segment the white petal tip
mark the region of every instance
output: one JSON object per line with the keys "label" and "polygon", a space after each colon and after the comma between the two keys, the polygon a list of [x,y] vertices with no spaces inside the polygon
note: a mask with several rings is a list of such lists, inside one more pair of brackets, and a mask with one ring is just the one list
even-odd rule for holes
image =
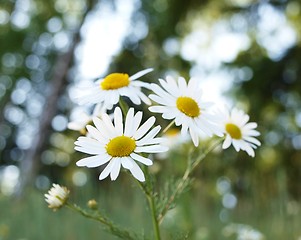
{"label": "white petal tip", "polygon": [[150,161],[148,162],[142,163],[147,166],[152,166],[154,164],[152,163],[154,162]]}
{"label": "white petal tip", "polygon": [[84,165],[79,164],[81,163],[76,162],[76,164],[78,167],[82,167]]}
{"label": "white petal tip", "polygon": [[106,178],[106,176],[104,176],[100,175],[99,178],[100,181]]}

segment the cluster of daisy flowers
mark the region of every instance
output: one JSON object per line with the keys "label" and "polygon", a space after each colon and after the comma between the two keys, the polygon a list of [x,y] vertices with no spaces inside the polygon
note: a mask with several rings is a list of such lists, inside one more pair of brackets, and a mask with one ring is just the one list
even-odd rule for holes
{"label": "cluster of daisy flowers", "polygon": [[[113,73],[96,82],[94,86],[86,90],[86,95],[79,98],[81,104],[96,104],[97,110],[90,116],[86,116],[77,127],[86,135],[80,136],[75,143],[75,150],[91,155],[78,161],[76,166],[92,168],[105,165],[104,169],[99,176],[100,181],[110,176],[111,180],[116,180],[122,167],[128,170],[139,181],[146,181],[139,164],[150,166],[154,162],[144,154],[167,152],[168,148],[164,144],[164,138],[157,136],[161,130],[160,126],[154,126],[156,120],[153,115],[142,124],[142,111],[135,112],[132,107],[126,112],[122,112],[118,105],[114,110],[111,118],[106,111],[111,109],[119,102],[121,97],[126,96],[134,105],[139,105],[143,102],[148,105],[153,105],[148,108],[151,113],[161,113],[163,118],[172,122],[181,129],[181,136],[189,134],[195,147],[199,145],[200,137],[204,135],[209,137],[216,136],[225,138],[222,146],[224,150],[232,145],[236,151],[242,150],[252,157],[256,156],[254,150],[261,144],[255,137],[261,135],[256,130],[257,124],[249,121],[249,116],[242,111],[235,108],[231,110],[226,109],[219,112],[212,112],[213,103],[204,101],[200,82],[196,79],[191,79],[187,82],[183,77],[174,78],[169,76],[165,79],[159,79],[159,84],[142,82],[138,79],[154,69],[147,69],[130,76],[124,73]],[[142,92],[142,88],[146,88],[152,92],[148,97]],[[76,123],[72,123],[68,127],[75,129]],[[84,125],[87,131],[83,131]],[[91,122],[94,126],[87,124]]]}

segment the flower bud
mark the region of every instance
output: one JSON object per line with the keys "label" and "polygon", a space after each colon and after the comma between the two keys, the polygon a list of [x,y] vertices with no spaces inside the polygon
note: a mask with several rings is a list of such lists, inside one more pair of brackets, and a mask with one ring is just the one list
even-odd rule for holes
{"label": "flower bud", "polygon": [[94,199],[90,199],[92,200],[89,200],[87,204],[90,209],[96,210],[98,206],[98,204],[96,200]]}

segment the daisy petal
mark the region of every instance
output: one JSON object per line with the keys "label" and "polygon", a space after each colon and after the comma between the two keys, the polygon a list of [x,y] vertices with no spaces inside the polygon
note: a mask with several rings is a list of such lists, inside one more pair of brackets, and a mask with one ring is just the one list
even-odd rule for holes
{"label": "daisy petal", "polygon": [[255,157],[255,153],[252,147],[248,144],[247,143],[244,150],[248,153],[249,156],[254,157]]}
{"label": "daisy petal", "polygon": [[182,126],[181,131],[181,135],[184,136],[187,134],[188,129],[188,125],[183,123]]}
{"label": "daisy petal", "polygon": [[256,138],[252,137],[244,137],[244,141],[245,140],[252,143],[257,144],[255,145],[261,146],[260,140],[259,142]]}
{"label": "daisy petal", "polygon": [[150,108],[149,106],[149,111],[156,113],[164,113],[166,111],[166,107],[162,106],[151,106]]}
{"label": "daisy petal", "polygon": [[168,84],[167,82],[162,79],[159,79],[159,81],[162,86],[166,91],[170,93],[174,96],[176,97],[180,95],[180,93],[177,86],[175,85]]}
{"label": "daisy petal", "polygon": [[147,89],[150,89],[151,91],[151,84],[149,83],[136,80],[134,81],[132,81],[131,84],[132,86],[139,87],[137,88],[143,87]]}
{"label": "daisy petal", "polygon": [[253,148],[250,147],[246,149],[247,152],[249,156],[254,157],[255,157],[255,150],[254,152]]}
{"label": "daisy petal", "polygon": [[132,164],[133,160],[129,157],[123,157],[122,159],[121,157],[121,162],[122,166],[126,169],[131,169],[133,166],[133,162]]}
{"label": "daisy petal", "polygon": [[178,96],[182,95],[181,94],[180,89],[178,87],[176,80],[170,76],[167,76],[166,78],[166,82],[169,83],[167,84],[171,86],[173,90],[177,90],[175,92],[177,95]]}
{"label": "daisy petal", "polygon": [[179,89],[181,89],[185,91],[187,89],[187,85],[186,81],[183,77],[179,77],[178,79],[178,83]]}
{"label": "daisy petal", "polygon": [[156,103],[165,105],[170,106],[174,106],[176,105],[175,101],[176,101],[175,99],[165,98],[163,98],[154,94],[150,94],[149,97],[151,99],[156,102]]}
{"label": "daisy petal", "polygon": [[137,162],[136,164],[133,160],[133,165],[131,169],[129,169],[132,174],[135,178],[141,182],[144,182],[145,180],[144,174],[143,172],[137,164]]}
{"label": "daisy petal", "polygon": [[90,125],[86,126],[86,127],[89,133],[94,138],[98,141],[103,143],[104,142],[106,141],[103,134],[102,134],[94,127]]}
{"label": "daisy petal", "polygon": [[67,128],[72,130],[79,131],[83,129],[83,127],[84,129],[86,124],[77,122],[69,122],[67,126]]}
{"label": "daisy petal", "polygon": [[163,118],[166,119],[170,120],[171,119],[176,118],[178,114],[176,113],[178,112],[172,111],[165,111],[162,115]]}
{"label": "daisy petal", "polygon": [[75,143],[75,145],[82,146],[80,147],[89,146],[96,148],[99,148],[100,144],[101,146],[100,142],[92,138],[84,137],[79,137]]}
{"label": "daisy petal", "polygon": [[153,163],[150,159],[146,158],[135,153],[131,153],[131,155],[130,155],[133,159],[142,163],[148,166],[152,165]]}
{"label": "daisy petal", "polygon": [[161,126],[157,126],[154,128],[146,135],[138,141],[136,141],[136,145],[139,146],[146,144],[147,141],[155,137],[159,132],[161,128]]}
{"label": "daisy petal", "polygon": [[260,134],[258,131],[254,130],[250,130],[247,132],[249,136],[259,136]]}
{"label": "daisy petal", "polygon": [[77,145],[74,149],[80,152],[86,153],[89,154],[103,154],[103,149],[99,148],[101,149],[90,148],[86,147],[78,147]]}
{"label": "daisy petal", "polygon": [[122,114],[121,109],[118,107],[116,107],[114,113],[114,123],[116,130],[116,131],[118,135],[122,135],[123,133],[123,129]]}
{"label": "daisy petal", "polygon": [[109,175],[112,170],[113,166],[114,168],[114,163],[115,162],[111,161],[109,163],[102,172],[99,176],[99,180],[103,180],[104,179]]}
{"label": "daisy petal", "polygon": [[101,112],[105,112],[105,110],[103,110],[103,104],[96,104],[93,111],[92,115],[95,116],[99,116],[97,115]]}
{"label": "daisy petal", "polygon": [[253,129],[257,128],[257,123],[253,122],[249,122],[251,123],[246,123],[248,124],[244,125],[244,129]]}
{"label": "daisy petal", "polygon": [[[117,135],[116,134],[115,130],[111,130],[113,129],[113,126],[109,127],[107,127],[105,123],[103,121],[104,118],[106,118],[105,115],[109,118],[108,114],[102,114],[102,119],[97,118],[99,117],[94,117],[93,120],[93,122],[96,127],[98,131],[99,132],[100,132],[102,137],[106,139],[109,139],[115,136],[113,135]],[[112,123],[111,124],[112,126]]]}
{"label": "daisy petal", "polygon": [[[125,136],[131,136],[132,131],[134,122],[135,122],[134,119],[134,109],[132,108],[130,108],[126,116],[125,124],[124,133]],[[142,120],[142,115],[141,118]],[[140,125],[140,122],[139,123]]]}
{"label": "daisy petal", "polygon": [[232,140],[231,142],[231,137],[228,135],[227,135],[223,143],[222,147],[223,149],[227,149],[231,144]]}
{"label": "daisy petal", "polygon": [[234,147],[237,152],[242,148],[240,146],[242,145],[240,145],[238,140],[233,139],[232,142],[232,143]]}
{"label": "daisy petal", "polygon": [[149,118],[144,124],[140,126],[138,130],[134,133],[133,137],[135,138],[133,139],[139,140],[154,124],[156,120],[153,116]]}
{"label": "daisy petal", "polygon": [[139,92],[141,91],[135,87],[131,86],[129,86],[126,90],[125,88],[123,92],[121,89],[120,93],[122,93],[119,95],[123,96],[127,96],[134,104],[139,105],[141,104],[141,100],[138,95],[138,91]]}
{"label": "daisy petal", "polygon": [[102,113],[102,117],[101,121],[99,118],[93,118],[93,122],[94,122],[96,127],[100,130],[101,128],[102,132],[104,129],[107,130],[107,134],[112,137],[117,134],[117,132],[113,125],[111,120],[109,116],[107,116],[109,115],[104,113],[103,115]]}
{"label": "daisy petal", "polygon": [[165,99],[173,99],[174,97],[169,93],[168,93],[161,88],[161,87],[156,84],[151,83],[153,84],[151,84],[152,91],[162,98]]}
{"label": "daisy petal", "polygon": [[112,181],[116,180],[119,174],[121,165],[121,161],[120,158],[116,158],[112,160],[114,162],[113,165],[110,175]]}
{"label": "daisy petal", "polygon": [[134,117],[133,122],[133,126],[131,134],[132,137],[135,131],[136,132],[141,122],[143,114],[140,110],[139,113],[138,111]]}
{"label": "daisy petal", "polygon": [[154,145],[150,146],[142,146],[136,147],[135,152],[138,153],[144,152],[147,153],[155,153],[166,152],[168,149],[168,147],[157,145]]}
{"label": "daisy petal", "polygon": [[151,105],[151,101],[150,100],[145,94],[140,91],[138,91],[137,94],[139,97],[145,104],[150,105]]}
{"label": "daisy petal", "polygon": [[189,128],[189,132],[193,142],[196,147],[199,145],[199,138],[198,134],[194,131],[193,130],[192,128]]}
{"label": "daisy petal", "polygon": [[108,162],[112,157],[108,155],[97,155],[95,156],[87,157],[80,160],[76,163],[77,166],[82,167],[86,167],[90,168],[97,167],[104,164]]}
{"label": "daisy petal", "polygon": [[142,76],[147,74],[148,73],[153,71],[153,68],[149,68],[138,72],[130,77],[130,80],[135,80],[141,77]]}

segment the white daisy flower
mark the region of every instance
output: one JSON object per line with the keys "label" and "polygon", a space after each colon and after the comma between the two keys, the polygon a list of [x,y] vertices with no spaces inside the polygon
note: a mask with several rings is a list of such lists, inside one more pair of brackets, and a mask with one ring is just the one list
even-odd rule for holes
{"label": "white daisy flower", "polygon": [[263,234],[259,231],[248,225],[242,224],[228,224],[223,230],[224,235],[227,237],[229,237],[234,234],[237,234],[237,240],[261,240],[265,239]]}
{"label": "white daisy flower", "polygon": [[79,137],[75,143],[75,150],[96,156],[85,157],[77,162],[77,166],[93,168],[108,163],[107,165],[100,175],[99,180],[106,178],[110,174],[111,180],[116,180],[119,174],[121,166],[130,171],[134,177],[140,181],[146,181],[143,172],[135,161],[137,161],[148,166],[153,164],[150,159],[139,155],[141,153],[158,153],[168,151],[167,147],[160,145],[164,139],[162,138],[155,138],[161,128],[159,125],[150,130],[155,122],[155,117],[149,118],[144,124],[139,127],[142,117],[142,112],[137,112],[134,116],[134,109],[130,108],[125,119],[125,124],[123,124],[123,119],[120,107],[116,107],[114,113],[114,126],[106,113],[102,114],[101,119],[94,117],[93,121],[96,127],[88,125],[87,129],[90,135],[87,137]]}
{"label": "white daisy flower", "polygon": [[102,104],[97,104],[94,109],[92,114],[87,114],[86,112],[82,111],[80,113],[80,117],[77,117],[75,120],[68,123],[67,128],[73,130],[78,131],[83,135],[87,134],[86,129],[86,125],[93,122],[92,121],[93,117],[98,116],[99,116],[103,113],[106,112],[106,107]]}
{"label": "white daisy flower", "polygon": [[82,104],[95,103],[99,103],[103,102],[107,109],[111,109],[114,104],[118,103],[120,96],[125,96],[129,98],[135,105],[140,105],[142,100],[146,104],[150,105],[151,103],[147,96],[141,91],[141,87],[149,88],[149,84],[136,79],[154,70],[151,68],[140,71],[131,76],[125,73],[113,73],[108,75],[104,78],[94,83],[94,85],[90,88],[86,89],[87,94],[79,98],[79,103]]}
{"label": "white daisy flower", "polygon": [[250,228],[243,228],[239,230],[238,229],[237,236],[237,240],[263,240],[264,238],[263,234],[260,232],[254,229]]}
{"label": "white daisy flower", "polygon": [[224,117],[222,123],[226,137],[222,145],[223,149],[227,148],[232,144],[236,151],[242,150],[247,152],[252,158],[256,155],[253,149],[255,149],[262,144],[254,137],[261,135],[260,133],[254,129],[257,127],[257,123],[253,122],[248,122],[250,117],[241,110],[235,108],[230,112],[228,111],[223,113]]}
{"label": "white daisy flower", "polygon": [[49,204],[48,207],[54,209],[52,210],[56,210],[63,206],[67,200],[69,196],[69,190],[65,187],[61,186],[57,184],[53,184],[53,186],[48,192],[48,194],[45,194],[45,201]]}
{"label": "white daisy flower", "polygon": [[207,110],[214,104],[202,101],[202,96],[200,87],[196,79],[192,79],[187,83],[183,77],[179,77],[178,81],[167,75],[166,81],[159,79],[162,88],[156,84],[151,84],[151,88],[154,93],[149,96],[151,99],[162,106],[152,106],[148,108],[151,112],[162,113],[162,117],[165,119],[174,119],[176,126],[182,126],[180,134],[185,135],[188,130],[193,142],[196,147],[199,143],[199,138],[204,132],[207,136],[211,136],[214,134],[222,136],[222,129],[215,123],[218,119]]}

